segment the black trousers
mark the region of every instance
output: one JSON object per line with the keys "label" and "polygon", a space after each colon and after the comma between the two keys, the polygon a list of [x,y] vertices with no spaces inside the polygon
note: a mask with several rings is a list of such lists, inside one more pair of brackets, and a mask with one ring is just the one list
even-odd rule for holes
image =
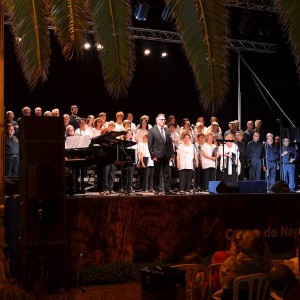
{"label": "black trousers", "polygon": [[170,186],[169,163],[169,159],[168,159],[165,157],[161,158],[158,158],[158,160],[154,162],[154,175],[153,180],[154,190],[157,192],[159,192],[160,175],[160,171],[162,168],[162,172],[164,185],[165,192],[169,192],[170,190]]}

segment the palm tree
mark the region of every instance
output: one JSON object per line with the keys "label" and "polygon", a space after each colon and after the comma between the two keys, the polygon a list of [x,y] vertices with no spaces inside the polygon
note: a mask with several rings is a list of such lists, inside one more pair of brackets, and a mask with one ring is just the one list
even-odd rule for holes
{"label": "palm tree", "polygon": [[[88,29],[92,26],[95,42],[104,45],[104,50],[99,53],[105,85],[109,95],[115,98],[126,96],[134,75],[135,63],[135,45],[129,31],[130,24],[131,26],[133,1],[127,0],[38,0],[3,0],[6,10],[12,15],[12,28],[16,43],[17,54],[25,77],[30,87],[34,88],[39,80],[43,81],[47,79],[50,63],[50,46],[49,21],[54,26],[56,35],[60,43],[63,55],[67,59],[74,57],[81,58],[83,51],[83,45]],[[196,87],[199,92],[201,105],[206,112],[216,113],[220,109],[229,86],[227,41],[229,36],[229,14],[226,8],[227,0],[165,0],[171,9],[177,30],[183,41],[183,47],[193,73]],[[280,12],[280,20],[287,31],[290,39],[293,52],[299,69],[299,42],[300,42],[297,13],[300,9],[299,1],[273,0]]]}
{"label": "palm tree", "polygon": [[[12,17],[12,30],[15,38],[17,54],[25,77],[30,87],[34,88],[39,81],[43,81],[47,79],[50,63],[50,36],[48,27],[50,22],[54,27],[54,32],[61,46],[62,52],[66,60],[75,57],[80,58],[82,54],[82,46],[85,40],[86,33],[91,25],[93,29],[95,42],[104,45],[104,51],[99,52],[105,86],[109,94],[115,98],[125,97],[132,82],[135,66],[135,45],[129,31],[130,24],[131,26],[133,1],[126,0],[1,0],[6,10]],[[199,92],[201,105],[206,112],[216,113],[220,109],[229,86],[227,38],[229,37],[229,14],[226,8],[227,0],[163,0],[170,6],[176,28],[182,38],[184,51],[194,75],[196,88]],[[299,59],[300,55],[300,21],[298,17],[300,13],[300,1],[292,0],[272,0],[279,10],[279,19],[287,33],[296,62],[298,71],[300,71]],[[0,127],[3,133],[3,123],[0,119]],[[2,73],[0,78],[4,78]]]}

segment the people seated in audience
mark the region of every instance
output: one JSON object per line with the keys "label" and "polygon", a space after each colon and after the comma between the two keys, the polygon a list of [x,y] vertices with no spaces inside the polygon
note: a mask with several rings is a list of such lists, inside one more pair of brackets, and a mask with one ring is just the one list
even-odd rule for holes
{"label": "people seated in audience", "polygon": [[[246,230],[243,232],[241,240],[239,246],[240,248],[238,253],[227,258],[222,265],[220,271],[220,278],[222,289],[222,300],[232,300],[232,293],[233,283],[236,278],[240,276],[258,273],[266,273],[270,270],[271,266],[271,262],[269,258],[269,248],[264,238],[263,234],[264,233],[258,230],[255,229],[251,230]],[[241,291],[241,299],[246,296]],[[248,295],[248,290],[244,293]]]}
{"label": "people seated in audience", "polygon": [[285,300],[295,300],[300,299],[300,283],[298,279],[297,279],[295,275],[289,267],[283,264],[279,264],[274,266],[269,270],[267,278],[272,293],[272,290],[279,298]]}

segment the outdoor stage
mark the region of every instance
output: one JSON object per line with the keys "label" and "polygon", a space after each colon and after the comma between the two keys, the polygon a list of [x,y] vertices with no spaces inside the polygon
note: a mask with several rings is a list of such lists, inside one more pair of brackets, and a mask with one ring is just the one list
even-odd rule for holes
{"label": "outdoor stage", "polygon": [[120,261],[137,262],[173,262],[180,261],[186,254],[197,253],[202,256],[208,255],[218,249],[227,249],[230,235],[235,228],[256,228],[263,230],[272,253],[291,253],[295,251],[294,238],[300,227],[300,193],[233,193],[211,194],[207,193],[187,195],[153,195],[153,193],[148,193],[141,196],[119,195],[100,196],[96,194],[79,195],[67,198],[67,239],[69,266],[75,267],[80,259],[80,265],[100,265],[104,263]]}

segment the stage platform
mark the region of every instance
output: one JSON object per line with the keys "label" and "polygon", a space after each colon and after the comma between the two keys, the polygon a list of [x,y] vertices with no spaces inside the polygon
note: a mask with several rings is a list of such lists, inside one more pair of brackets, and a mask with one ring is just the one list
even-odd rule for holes
{"label": "stage platform", "polygon": [[68,235],[68,250],[71,267],[77,263],[79,256],[84,265],[119,261],[142,262],[165,262],[180,261],[186,255],[190,253],[197,253],[203,256],[209,255],[218,249],[226,249],[229,245],[229,239],[232,231],[238,228],[257,228],[264,231],[265,236],[272,252],[280,253],[295,252],[294,237],[300,227],[300,195],[296,193],[277,194],[273,193],[224,193],[220,194],[200,193],[188,195],[153,195],[153,193],[145,193],[141,195],[117,195],[101,196],[97,193],[67,197]]}
{"label": "stage platform", "polygon": [[[66,247],[68,270],[73,270],[80,266],[97,266],[108,263],[121,261],[134,262],[181,262],[186,254],[196,253],[202,256],[208,256],[217,250],[229,248],[229,240],[233,230],[238,229],[256,228],[262,230],[273,253],[293,253],[295,249],[294,239],[300,228],[300,194],[296,193],[200,193],[185,195],[155,195],[151,193],[140,193],[131,195],[111,194],[103,196],[98,193],[87,193],[73,197],[66,197],[66,225],[67,239],[65,243]],[[17,213],[24,202],[18,197],[7,199],[6,207],[7,221],[6,228],[9,247],[17,245],[17,238],[23,232],[29,230],[27,235],[35,236],[35,232],[52,232],[62,229],[47,222],[43,222],[39,228],[23,228]]]}

